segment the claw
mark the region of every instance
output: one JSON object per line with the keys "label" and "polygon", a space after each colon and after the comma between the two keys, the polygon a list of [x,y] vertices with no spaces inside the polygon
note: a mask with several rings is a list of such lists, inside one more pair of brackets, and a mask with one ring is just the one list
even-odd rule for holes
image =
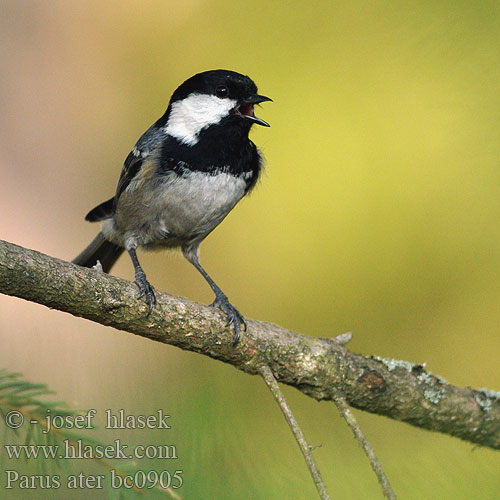
{"label": "claw", "polygon": [[247,330],[247,326],[246,322],[244,318],[238,310],[229,302],[228,298],[224,295],[218,295],[214,301],[211,305],[213,307],[218,307],[227,315],[228,319],[226,325],[229,326],[234,325],[235,337],[232,345],[234,347],[239,343],[241,329],[240,324],[242,324],[245,332]]}
{"label": "claw", "polygon": [[154,304],[156,304],[156,294],[154,289],[150,283],[147,280],[144,272],[137,272],[135,276],[135,281],[140,291],[140,298],[145,297],[146,302],[148,306],[148,316],[151,314]]}

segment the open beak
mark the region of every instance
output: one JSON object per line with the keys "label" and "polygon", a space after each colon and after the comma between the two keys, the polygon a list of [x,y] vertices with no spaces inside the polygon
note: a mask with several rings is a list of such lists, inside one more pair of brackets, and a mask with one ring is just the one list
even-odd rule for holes
{"label": "open beak", "polygon": [[255,116],[254,111],[254,105],[262,102],[269,101],[273,100],[265,96],[255,94],[248,97],[240,101],[238,105],[235,110],[236,114],[240,116],[245,119],[257,124],[268,127],[270,126],[267,122]]}

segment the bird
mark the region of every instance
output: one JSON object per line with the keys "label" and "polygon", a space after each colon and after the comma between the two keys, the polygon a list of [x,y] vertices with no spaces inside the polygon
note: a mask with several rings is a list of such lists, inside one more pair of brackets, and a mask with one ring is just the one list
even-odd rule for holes
{"label": "bird", "polygon": [[222,221],[240,200],[253,189],[263,169],[263,154],[249,138],[250,129],[254,124],[269,127],[268,123],[255,115],[254,105],[273,100],[258,93],[257,86],[250,77],[230,70],[217,69],[198,73],[184,81],[173,93],[165,112],[139,139],[125,160],[114,196],[91,210],[85,217],[86,221],[103,223],[95,239],[71,262],[84,267],[98,267],[107,274],[125,249],[133,262],[136,283],[148,306],[148,315],[156,302],[156,294],[138,260],[137,249],[161,249],[180,248],[185,258],[197,269],[213,290],[215,298],[211,306],[220,308],[226,315],[228,326],[233,325],[235,332],[233,346],[238,343],[242,326],[246,330],[246,322],[243,316],[199,263],[199,245]]}

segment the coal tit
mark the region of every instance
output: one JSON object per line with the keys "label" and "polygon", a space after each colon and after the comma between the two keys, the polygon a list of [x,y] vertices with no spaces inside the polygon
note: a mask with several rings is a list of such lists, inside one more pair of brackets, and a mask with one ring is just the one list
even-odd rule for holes
{"label": "coal tit", "polygon": [[135,270],[135,280],[151,311],[156,299],[155,293],[139,263],[136,253],[138,246],[147,249],[180,247],[185,257],[202,275],[216,294],[212,305],[223,309],[235,330],[234,345],[239,341],[241,324],[246,329],[245,320],[199,263],[199,244],[226,216],[242,197],[254,187],[262,168],[262,155],[248,136],[252,124],[269,126],[265,121],[255,116],[253,105],[272,100],[257,93],[257,87],[249,77],[228,70],[213,70],[197,74],[182,83],[173,93],[166,111],[140,138],[125,160],[114,197],[97,206],[87,214],[86,220],[92,222],[103,221],[101,230],[93,241],[72,261],[80,266],[93,267],[99,261],[103,271],[108,272],[125,249],[130,254]]}

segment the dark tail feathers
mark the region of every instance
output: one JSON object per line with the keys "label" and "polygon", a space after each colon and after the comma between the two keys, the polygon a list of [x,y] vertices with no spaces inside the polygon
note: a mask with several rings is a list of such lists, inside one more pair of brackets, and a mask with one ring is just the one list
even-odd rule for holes
{"label": "dark tail feathers", "polygon": [[72,261],[75,264],[85,267],[94,267],[99,260],[104,272],[108,273],[116,261],[125,249],[108,241],[105,238],[101,232],[99,232],[92,242]]}

